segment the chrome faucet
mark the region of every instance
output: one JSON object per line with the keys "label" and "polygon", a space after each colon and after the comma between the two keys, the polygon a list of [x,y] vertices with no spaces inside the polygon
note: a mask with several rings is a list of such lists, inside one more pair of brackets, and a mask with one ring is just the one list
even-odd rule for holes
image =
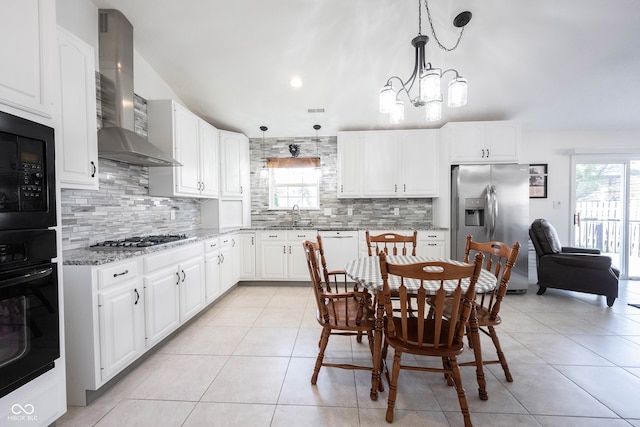
{"label": "chrome faucet", "polygon": [[291,215],[292,213],[292,226],[296,226],[299,219],[300,213],[300,208],[298,204],[294,204],[292,208]]}

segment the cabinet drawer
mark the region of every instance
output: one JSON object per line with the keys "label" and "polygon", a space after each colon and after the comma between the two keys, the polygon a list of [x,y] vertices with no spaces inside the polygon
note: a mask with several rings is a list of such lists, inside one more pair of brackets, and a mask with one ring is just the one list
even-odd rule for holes
{"label": "cabinet drawer", "polygon": [[424,231],[419,231],[418,234],[418,240],[421,241],[444,241],[445,239],[445,232],[443,231],[426,230]]}
{"label": "cabinet drawer", "polygon": [[183,260],[202,255],[203,247],[201,243],[185,246],[181,246],[175,249],[163,251],[157,254],[149,255],[145,256],[143,262],[145,274],[150,272],[168,267],[172,267]]}
{"label": "cabinet drawer", "polygon": [[224,235],[219,237],[219,246],[221,247],[233,245],[235,244],[235,238],[233,235],[229,234],[230,235]]}
{"label": "cabinet drawer", "polygon": [[299,241],[306,240],[317,241],[317,232],[310,230],[291,230],[287,232],[287,239],[290,241]]}
{"label": "cabinet drawer", "polygon": [[136,261],[128,261],[128,262],[116,264],[108,267],[100,268],[98,271],[98,289],[103,289],[110,286],[122,283],[137,277],[139,274],[139,263]]}
{"label": "cabinet drawer", "polygon": [[260,233],[260,237],[261,241],[284,241],[288,238],[286,236],[286,232],[280,231],[282,232],[276,231],[265,231]]}
{"label": "cabinet drawer", "polygon": [[209,239],[204,242],[204,249],[205,253],[213,252],[220,248],[219,238],[212,238],[214,239]]}

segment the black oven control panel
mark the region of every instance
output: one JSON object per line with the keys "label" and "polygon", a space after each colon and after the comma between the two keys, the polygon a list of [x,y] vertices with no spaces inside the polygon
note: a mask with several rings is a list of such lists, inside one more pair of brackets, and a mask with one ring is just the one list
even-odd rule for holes
{"label": "black oven control panel", "polygon": [[[23,160],[22,164],[20,180],[20,200],[22,211],[29,211],[40,210],[44,208],[46,202],[43,196],[46,194],[43,190],[43,183],[44,179],[43,166],[42,162],[24,162]],[[23,157],[27,155],[35,161],[35,157],[30,153],[20,153]]]}

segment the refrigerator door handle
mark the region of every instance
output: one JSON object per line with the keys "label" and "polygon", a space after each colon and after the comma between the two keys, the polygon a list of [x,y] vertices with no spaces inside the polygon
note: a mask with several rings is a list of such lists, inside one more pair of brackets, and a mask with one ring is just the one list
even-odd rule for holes
{"label": "refrigerator door handle", "polygon": [[485,202],[487,217],[485,220],[485,227],[484,225],[485,231],[486,239],[491,240],[493,216],[491,199],[492,200],[491,190],[491,186],[487,185],[485,192]]}
{"label": "refrigerator door handle", "polygon": [[491,189],[492,214],[491,218],[492,222],[491,229],[491,234],[490,238],[492,241],[495,239],[495,235],[496,225],[499,213],[498,210],[498,198],[496,188],[492,184]]}

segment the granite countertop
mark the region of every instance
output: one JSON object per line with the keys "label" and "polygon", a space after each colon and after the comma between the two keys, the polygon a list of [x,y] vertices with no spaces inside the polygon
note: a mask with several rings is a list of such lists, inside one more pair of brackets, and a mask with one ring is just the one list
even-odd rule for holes
{"label": "granite countertop", "polygon": [[129,259],[135,257],[166,250],[221,236],[222,235],[237,231],[240,229],[228,229],[224,230],[214,229],[199,229],[183,233],[190,237],[186,240],[174,242],[164,245],[139,249],[141,250],[101,250],[95,251],[88,248],[83,248],[67,250],[63,251],[63,265],[101,265]]}
{"label": "granite countertop", "polygon": [[424,224],[414,224],[399,226],[388,226],[372,224],[370,227],[337,225],[316,225],[306,224],[295,226],[262,224],[243,229],[238,228],[222,229],[201,229],[184,232],[190,239],[159,246],[146,248],[138,250],[128,250],[114,251],[110,250],[96,251],[86,248],[72,249],[63,251],[63,265],[67,266],[72,265],[103,265],[178,247],[239,231],[282,230],[306,230],[329,231],[356,231],[368,229],[375,230],[441,230],[449,230]]}

